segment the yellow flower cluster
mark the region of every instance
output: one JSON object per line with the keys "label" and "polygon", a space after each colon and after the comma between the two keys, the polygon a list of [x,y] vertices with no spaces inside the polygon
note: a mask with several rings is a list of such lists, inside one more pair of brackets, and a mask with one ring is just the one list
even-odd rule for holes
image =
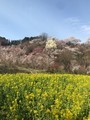
{"label": "yellow flower cluster", "polygon": [[90,76],[84,75],[80,75],[60,74],[7,74],[1,75],[0,73],[0,119],[11,120],[89,120],[90,118]]}

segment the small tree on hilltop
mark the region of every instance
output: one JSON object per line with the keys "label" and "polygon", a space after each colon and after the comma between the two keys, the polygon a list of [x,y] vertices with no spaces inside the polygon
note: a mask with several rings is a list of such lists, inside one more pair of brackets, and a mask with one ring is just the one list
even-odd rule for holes
{"label": "small tree on hilltop", "polygon": [[47,40],[48,36],[48,34],[46,33],[42,33],[40,36],[42,40]]}

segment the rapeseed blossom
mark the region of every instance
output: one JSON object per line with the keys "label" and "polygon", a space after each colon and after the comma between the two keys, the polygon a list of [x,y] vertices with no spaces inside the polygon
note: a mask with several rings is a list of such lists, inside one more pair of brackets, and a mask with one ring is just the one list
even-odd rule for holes
{"label": "rapeseed blossom", "polygon": [[90,120],[90,76],[84,75],[79,75],[61,74],[7,74],[3,75],[0,75],[0,119],[15,120],[21,119],[22,120],[34,119],[35,120],[45,119],[50,120],[80,120],[78,119],[85,120]]}

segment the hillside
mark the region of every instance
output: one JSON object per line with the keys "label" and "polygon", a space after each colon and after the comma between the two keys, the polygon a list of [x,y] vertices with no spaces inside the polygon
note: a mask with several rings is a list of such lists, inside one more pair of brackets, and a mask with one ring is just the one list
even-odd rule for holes
{"label": "hillside", "polygon": [[55,38],[51,38],[49,37],[45,34],[42,35],[34,37],[25,37],[24,39],[20,40],[12,40],[11,42],[7,39],[3,37],[0,37],[0,73],[11,73],[24,72],[28,73],[41,72],[51,72],[67,73],[86,74],[90,74],[90,41],[89,41],[85,43],[80,43],[80,40],[73,37],[63,40],[60,40]]}

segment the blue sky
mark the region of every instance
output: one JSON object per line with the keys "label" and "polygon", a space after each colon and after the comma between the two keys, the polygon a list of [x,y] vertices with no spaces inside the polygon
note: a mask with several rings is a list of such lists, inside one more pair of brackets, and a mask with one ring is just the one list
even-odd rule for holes
{"label": "blue sky", "polygon": [[83,41],[85,41],[89,36],[90,38],[90,0],[0,0],[0,36],[3,36],[9,39],[21,39],[25,37],[26,36],[34,36],[39,35],[44,32],[51,36],[61,39],[67,38],[71,36],[73,36],[82,40]]}

